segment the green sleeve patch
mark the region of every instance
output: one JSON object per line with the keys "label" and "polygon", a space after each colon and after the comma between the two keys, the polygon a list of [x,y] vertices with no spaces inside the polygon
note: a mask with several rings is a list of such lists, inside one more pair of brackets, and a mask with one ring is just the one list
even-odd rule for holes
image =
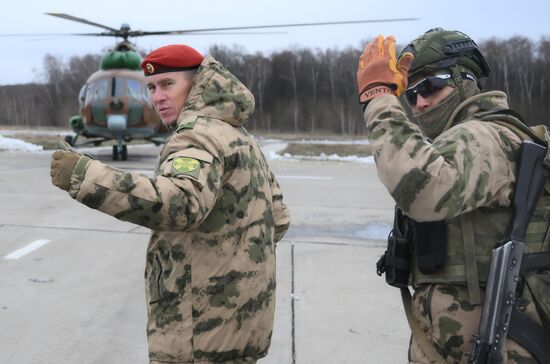
{"label": "green sleeve patch", "polygon": [[200,170],[200,163],[198,159],[187,157],[175,157],[172,162],[172,172],[171,174],[175,176],[181,174],[189,175],[194,178],[198,178]]}

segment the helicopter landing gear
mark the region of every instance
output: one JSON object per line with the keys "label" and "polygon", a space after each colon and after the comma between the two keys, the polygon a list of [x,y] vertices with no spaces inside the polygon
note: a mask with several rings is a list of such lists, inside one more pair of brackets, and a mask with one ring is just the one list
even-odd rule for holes
{"label": "helicopter landing gear", "polygon": [[117,145],[113,145],[112,152],[112,158],[114,161],[119,160],[119,155],[121,160],[125,161],[129,158],[128,157],[127,145],[123,144],[119,141],[118,140]]}
{"label": "helicopter landing gear", "polygon": [[112,150],[112,158],[114,161],[118,160],[119,152],[118,154],[118,149],[117,145],[113,145]]}
{"label": "helicopter landing gear", "polygon": [[125,145],[122,146],[121,155],[121,159],[124,161],[128,159],[127,146]]}

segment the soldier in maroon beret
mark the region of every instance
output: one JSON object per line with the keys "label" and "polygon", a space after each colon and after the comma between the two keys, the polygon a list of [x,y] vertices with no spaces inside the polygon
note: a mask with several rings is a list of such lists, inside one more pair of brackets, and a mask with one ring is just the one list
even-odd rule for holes
{"label": "soldier in maroon beret", "polygon": [[51,167],[52,182],[81,203],[125,221],[141,225],[152,230],[146,256],[145,275],[148,316],[147,332],[150,364],[183,363],[252,364],[267,354],[272,334],[275,304],[275,247],[288,228],[290,220],[279,186],[255,140],[243,126],[254,111],[254,96],[240,81],[212,57],[204,57],[193,48],[183,45],[170,45],[155,50],[143,60],[142,66],[152,101],[163,122],[173,130],[159,156],[154,177],[111,167],[90,157],[69,151],[55,151]]}
{"label": "soldier in maroon beret", "polygon": [[153,51],[142,61],[141,66],[146,77],[147,85],[154,106],[163,121],[168,127],[172,127],[175,122],[177,117],[185,104],[193,83],[193,79],[197,69],[205,58],[195,49],[186,45],[181,45],[177,44],[161,47]]}

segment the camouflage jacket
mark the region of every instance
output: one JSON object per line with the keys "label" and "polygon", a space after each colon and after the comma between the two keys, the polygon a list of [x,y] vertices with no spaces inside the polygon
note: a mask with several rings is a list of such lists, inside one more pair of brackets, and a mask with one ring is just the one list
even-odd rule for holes
{"label": "camouflage jacket", "polygon": [[408,120],[407,115],[396,96],[389,95],[378,97],[370,102],[364,113],[368,134],[380,179],[394,198],[398,206],[408,215],[418,221],[433,221],[451,218],[481,207],[505,207],[511,204],[516,167],[515,161],[521,142],[518,136],[506,127],[490,122],[480,120],[479,115],[485,111],[508,108],[505,94],[497,90],[478,95],[464,101],[455,112],[455,117],[451,128],[443,132],[431,142],[424,137],[419,127]]}
{"label": "camouflage jacket", "polygon": [[[519,136],[506,126],[496,123],[504,115],[494,112],[494,122],[485,118],[490,112],[508,109],[505,93],[494,91],[473,96],[461,103],[451,116],[450,127],[431,142],[425,138],[418,126],[410,121],[396,96],[380,96],[369,103],[364,114],[379,176],[401,209],[416,221],[446,220],[447,232],[447,256],[444,268],[434,273],[421,274],[418,268],[418,261],[413,258],[411,280],[415,289],[412,312],[440,354],[449,362],[466,363],[471,350],[472,336],[478,330],[482,298],[480,282],[486,282],[491,251],[495,243],[503,238],[512,212],[509,208],[516,179],[516,163],[521,141]],[[522,297],[526,315],[540,325],[542,316],[548,318],[550,305],[549,295],[550,272],[540,272],[527,276],[527,284]],[[525,240],[528,253],[549,250],[547,207],[550,199],[544,196],[539,199],[541,209],[533,215]],[[529,353],[509,339],[506,346],[509,362],[534,362]],[[410,362],[429,362],[413,335],[409,353]]]}
{"label": "camouflage jacket", "polygon": [[71,178],[70,195],[85,205],[121,219],[153,229],[147,250],[145,277],[148,308],[148,336],[150,361],[168,363],[196,363],[223,362],[241,359],[256,359],[265,356],[269,347],[274,316],[275,294],[275,243],[282,238],[289,225],[289,215],[276,180],[254,139],[242,126],[254,110],[254,98],[246,87],[211,57],[207,57],[199,68],[186,104],[179,117],[177,130],[168,140],[159,156],[154,178],[117,169],[86,157],[81,157]]}

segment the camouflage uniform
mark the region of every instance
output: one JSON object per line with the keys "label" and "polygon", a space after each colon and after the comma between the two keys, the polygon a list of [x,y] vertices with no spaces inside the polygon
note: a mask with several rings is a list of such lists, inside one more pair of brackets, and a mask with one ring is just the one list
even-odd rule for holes
{"label": "camouflage uniform", "polygon": [[[480,120],[479,115],[485,111],[508,108],[505,93],[493,91],[466,100],[455,112],[456,117],[451,128],[443,132],[431,142],[426,139],[417,125],[410,122],[397,97],[390,95],[377,97],[369,103],[364,115],[379,177],[402,210],[410,217],[419,222],[426,221],[449,220],[488,208],[492,210],[510,206],[515,178],[516,166],[515,162],[521,141],[517,135],[507,128],[498,124]],[[413,299],[413,313],[439,353],[450,363],[466,363],[471,347],[471,338],[479,327],[480,304],[470,304],[468,290],[464,282],[451,283],[434,275],[412,280],[416,289]],[[536,363],[525,350],[509,339],[506,344],[507,363]],[[411,338],[409,357],[410,363],[431,363],[422,352],[415,339]],[[525,297],[525,312],[540,324],[540,319],[526,289]]]}
{"label": "camouflage uniform", "polygon": [[160,154],[154,178],[120,170],[84,156],[80,158],[71,178],[70,195],[81,203],[120,219],[150,228],[152,232],[148,247],[145,273],[148,320],[149,357],[152,363],[252,363],[267,354],[272,333],[275,299],[275,243],[281,239],[289,225],[289,215],[276,180],[253,137],[242,127],[254,110],[254,98],[245,86],[211,57],[207,57],[199,68],[186,104],[177,121],[177,132],[170,137]]}

